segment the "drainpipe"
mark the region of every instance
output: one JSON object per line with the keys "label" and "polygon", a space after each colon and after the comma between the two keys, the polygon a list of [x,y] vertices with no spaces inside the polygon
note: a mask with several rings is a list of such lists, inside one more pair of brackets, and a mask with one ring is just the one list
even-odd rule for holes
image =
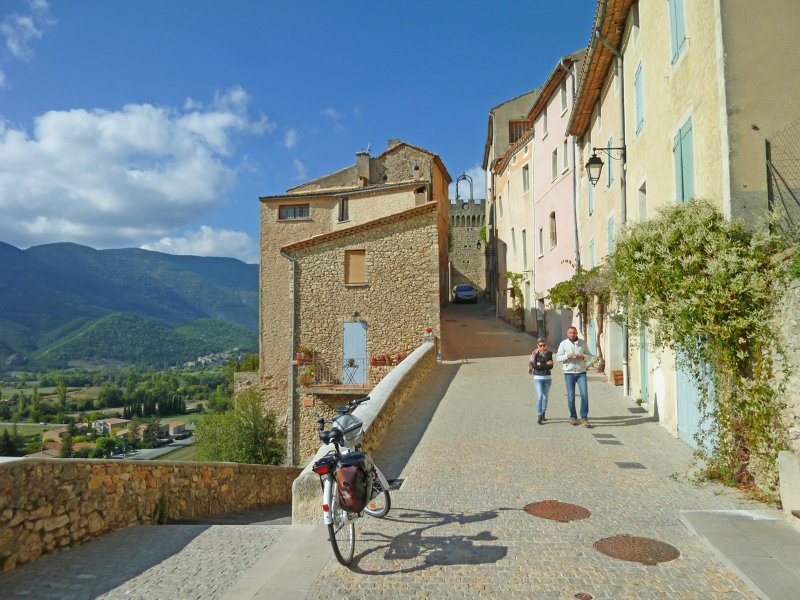
{"label": "drainpipe", "polygon": [[[577,170],[577,159],[576,146],[577,142],[575,136],[572,136],[572,159],[573,171],[572,175],[573,183],[573,204],[574,232],[575,254],[575,262],[576,272],[581,267],[579,240],[577,199],[578,195]],[[575,80],[576,78],[574,62],[568,67],[562,57],[561,62],[561,67],[567,71],[567,76],[571,76],[571,84],[573,104],[575,99],[576,89]]]}
{"label": "drainpipe", "polygon": [[[620,219],[622,228],[627,224],[626,182],[627,156],[626,131],[625,106],[624,63],[622,54],[600,35],[600,31],[596,29],[595,36],[617,59],[617,68],[620,79],[620,106],[622,146],[626,149],[622,157],[622,165],[620,177]],[[623,321],[622,343],[623,393],[626,397],[630,396],[629,365],[628,359],[629,349],[629,337],[627,317],[626,315]]]}
{"label": "drainpipe", "polygon": [[290,322],[291,326],[289,364],[289,422],[288,433],[289,449],[288,462],[291,467],[295,464],[295,388],[294,367],[293,360],[295,348],[295,322],[296,304],[295,300],[296,278],[296,259],[280,250],[280,255],[290,261],[292,268],[292,274],[290,310]]}

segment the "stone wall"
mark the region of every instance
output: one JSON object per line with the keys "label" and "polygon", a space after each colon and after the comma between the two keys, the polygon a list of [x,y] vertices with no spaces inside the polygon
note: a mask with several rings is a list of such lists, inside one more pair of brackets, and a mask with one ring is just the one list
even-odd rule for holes
{"label": "stone wall", "polygon": [[[390,432],[392,423],[399,415],[407,402],[417,391],[417,386],[436,365],[436,344],[432,342],[425,342],[402,362],[370,392],[370,401],[359,406],[353,414],[362,420],[364,429],[363,448],[370,452],[380,445],[385,436]],[[294,482],[292,488],[292,507],[293,523],[319,523],[321,518],[319,477],[310,470],[313,460],[327,453],[332,447],[322,446]]]}
{"label": "stone wall", "polygon": [[8,571],[50,552],[77,544],[129,525],[161,523],[169,520],[235,512],[290,502],[292,482],[301,471],[296,468],[226,463],[81,460],[77,459],[25,459],[0,464],[0,570]]}
{"label": "stone wall", "polygon": [[486,265],[485,246],[479,236],[480,229],[485,225],[485,200],[460,202],[450,206],[450,230],[452,242],[449,255],[451,266],[451,287],[463,283],[471,284],[480,291],[486,289]]}

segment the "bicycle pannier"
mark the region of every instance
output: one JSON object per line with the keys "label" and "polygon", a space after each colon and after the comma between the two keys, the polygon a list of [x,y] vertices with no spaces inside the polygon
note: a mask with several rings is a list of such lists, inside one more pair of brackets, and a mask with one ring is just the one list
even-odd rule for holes
{"label": "bicycle pannier", "polygon": [[361,452],[352,452],[342,456],[336,472],[336,480],[340,503],[342,507],[349,511],[360,513],[364,508],[370,499],[373,481],[373,463],[368,454]]}

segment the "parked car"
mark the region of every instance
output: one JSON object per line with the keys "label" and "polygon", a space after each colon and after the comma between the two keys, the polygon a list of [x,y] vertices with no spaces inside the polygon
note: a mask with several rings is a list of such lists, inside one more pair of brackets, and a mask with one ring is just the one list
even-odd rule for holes
{"label": "parked car", "polygon": [[466,302],[473,303],[477,303],[478,299],[478,295],[477,292],[473,286],[469,284],[460,284],[453,287],[452,303]]}

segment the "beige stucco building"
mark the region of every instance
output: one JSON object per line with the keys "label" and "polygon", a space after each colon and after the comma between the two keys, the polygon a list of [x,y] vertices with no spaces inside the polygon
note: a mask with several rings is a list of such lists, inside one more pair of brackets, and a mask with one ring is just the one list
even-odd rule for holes
{"label": "beige stucco building", "polygon": [[[387,353],[408,353],[420,344],[428,326],[438,335],[440,306],[448,301],[447,276],[448,185],[451,178],[438,155],[397,140],[390,140],[388,150],[375,157],[359,151],[354,165],[288,190],[285,195],[261,197],[260,346],[259,385],[268,407],[285,419],[293,463],[307,458],[319,446],[314,427],[317,416],[327,413],[324,404],[340,405],[342,391],[361,396],[387,369],[372,365],[371,357]],[[295,355],[301,347],[313,350],[313,369],[296,365]]]}
{"label": "beige stucco building", "polygon": [[[605,165],[599,182],[592,188],[582,168],[579,179],[579,222],[581,253],[587,268],[600,263],[613,248],[618,229],[628,222],[650,219],[661,206],[703,198],[715,203],[725,215],[751,224],[768,210],[765,139],[798,118],[800,111],[800,73],[784,66],[797,64],[800,50],[794,40],[800,16],[791,0],[760,3],[714,0],[668,0],[664,2],[634,2],[630,0],[599,0],[569,131],[578,138],[581,165],[586,163],[595,148]],[[606,356],[606,370],[624,369],[628,394],[639,399],[671,431],[692,444],[699,424],[695,393],[689,377],[676,367],[674,355],[658,355],[648,348],[647,330],[625,332],[620,318],[610,318],[603,325],[604,334],[598,341]],[[602,325],[594,322],[595,336]]]}

